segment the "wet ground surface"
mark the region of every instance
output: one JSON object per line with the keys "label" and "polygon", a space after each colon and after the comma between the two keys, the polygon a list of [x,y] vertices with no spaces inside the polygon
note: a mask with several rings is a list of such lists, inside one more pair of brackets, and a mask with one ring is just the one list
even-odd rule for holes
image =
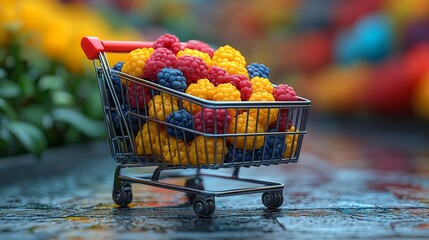
{"label": "wet ground surface", "polygon": [[[211,219],[199,219],[193,213],[184,193],[158,189],[142,185],[133,185],[134,200],[129,208],[117,208],[111,201],[112,182],[115,164],[109,157],[107,144],[102,143],[73,147],[52,151],[36,164],[25,158],[7,159],[0,167],[1,178],[0,193],[0,239],[222,239],[244,238],[249,239],[283,239],[294,237],[317,239],[348,238],[429,238],[429,151],[427,138],[422,134],[402,134],[399,138],[397,132],[372,131],[372,134],[361,134],[359,130],[347,131],[332,131],[328,128],[320,131],[315,130],[305,138],[303,151],[298,164],[243,169],[239,176],[259,179],[280,181],[285,184],[284,203],[280,210],[265,210],[259,194],[220,198],[216,198],[216,211]],[[218,189],[243,186],[230,181],[206,178],[204,182],[206,189]],[[185,178],[165,180],[169,183],[184,184]],[[231,174],[232,170],[221,170]],[[143,169],[143,173],[151,169]]]}

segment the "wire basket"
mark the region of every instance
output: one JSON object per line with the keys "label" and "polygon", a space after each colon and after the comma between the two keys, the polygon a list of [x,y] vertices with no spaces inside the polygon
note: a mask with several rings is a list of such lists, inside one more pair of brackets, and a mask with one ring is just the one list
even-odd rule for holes
{"label": "wire basket", "polygon": [[[298,161],[306,128],[311,102],[299,96],[297,101],[254,102],[250,101],[216,101],[206,100],[159,85],[154,82],[142,79],[110,68],[106,52],[128,52],[136,48],[149,47],[153,44],[146,42],[124,42],[102,41],[96,38],[86,37],[82,39],[82,46],[88,58],[93,60],[98,82],[112,156],[120,165],[115,174],[114,197],[115,201],[115,188],[119,193],[121,199],[115,202],[121,205],[127,205],[132,199],[131,192],[126,194],[129,184],[124,189],[124,184],[135,182],[187,192],[193,196],[213,196],[232,195],[231,192],[210,193],[206,191],[194,191],[189,188],[169,187],[158,182],[159,172],[166,169],[181,169],[188,168],[205,169],[234,168],[234,178],[238,178],[238,168],[243,167],[257,167],[263,165],[294,163]],[[159,170],[152,175],[149,181],[127,178],[120,175],[120,168],[129,166],[157,166]],[[281,185],[268,182],[259,182],[278,190]],[[261,192],[260,188],[252,188],[243,193]],[[274,198],[281,198],[276,193]]]}
{"label": "wire basket", "polygon": [[[300,151],[305,131],[310,105],[308,100],[301,98],[297,101],[287,102],[218,102],[201,99],[185,93],[161,86],[153,82],[139,78],[101,66],[96,68],[98,73],[98,79],[113,158],[119,163],[136,163],[148,166],[174,165],[178,167],[189,168],[193,167],[204,168],[217,168],[281,164],[298,161]],[[192,115],[189,122],[181,121],[189,126],[178,126],[166,121],[174,110],[178,110],[186,105],[190,112],[201,112],[198,116],[200,121],[199,129],[196,130],[195,121]],[[119,78],[124,86],[117,92],[112,82],[113,78]],[[100,62],[105,61],[108,67],[107,60],[103,54]],[[190,116],[182,112],[181,117],[185,118]],[[283,127],[283,131],[279,130],[280,126],[286,126],[290,129]]]}

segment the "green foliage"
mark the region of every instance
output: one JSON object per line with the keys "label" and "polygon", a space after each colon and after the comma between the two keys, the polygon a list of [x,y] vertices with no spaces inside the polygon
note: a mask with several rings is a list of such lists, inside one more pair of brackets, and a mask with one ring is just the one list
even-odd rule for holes
{"label": "green foliage", "polygon": [[30,48],[23,44],[23,39],[17,38],[11,42],[9,46],[0,49],[0,157],[28,152],[32,153],[38,156],[48,147],[84,141],[104,137],[106,132],[104,123],[102,119],[102,109],[96,79],[92,72],[84,74],[77,74],[69,72],[58,62],[48,59],[35,49]]}

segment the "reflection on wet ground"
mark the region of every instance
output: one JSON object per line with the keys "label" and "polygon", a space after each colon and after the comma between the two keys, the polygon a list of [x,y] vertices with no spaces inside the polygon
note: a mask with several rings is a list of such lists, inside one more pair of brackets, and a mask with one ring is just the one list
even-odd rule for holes
{"label": "reflection on wet ground", "polygon": [[[314,129],[305,139],[299,164],[242,169],[241,176],[246,177],[280,181],[285,184],[284,203],[280,210],[270,211],[263,207],[260,194],[220,198],[216,198],[216,211],[211,219],[199,219],[194,216],[185,194],[141,185],[133,185],[134,200],[129,208],[118,208],[112,203],[111,192],[114,164],[108,157],[85,159],[81,165],[64,175],[30,179],[21,182],[0,186],[0,239],[81,239],[150,239],[171,238],[175,239],[228,238],[277,238],[298,237],[318,238],[347,237],[363,238],[372,237],[385,238],[389,237],[422,238],[429,236],[429,151],[427,139],[420,134],[383,132],[377,129],[370,133],[357,131],[332,131],[328,129]],[[213,178],[205,178],[204,182],[207,190],[238,185]],[[184,184],[185,178],[166,180],[175,184]],[[232,170],[220,170],[228,174]]]}

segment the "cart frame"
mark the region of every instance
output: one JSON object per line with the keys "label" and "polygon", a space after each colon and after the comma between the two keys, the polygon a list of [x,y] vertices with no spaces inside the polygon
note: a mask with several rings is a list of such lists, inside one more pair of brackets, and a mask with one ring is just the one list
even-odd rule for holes
{"label": "cart frame", "polygon": [[[308,118],[311,101],[299,96],[299,101],[277,102],[215,102],[202,99],[161,86],[153,82],[110,69],[106,54],[108,52],[129,52],[137,48],[153,46],[151,42],[102,41],[95,37],[84,37],[80,43],[88,59],[93,60],[102,102],[112,157],[119,164],[115,170],[112,197],[114,202],[123,208],[132,202],[133,198],[131,183],[135,183],[184,192],[188,197],[193,205],[193,212],[200,217],[209,217],[215,212],[215,197],[222,197],[247,194],[262,193],[262,202],[268,208],[279,208],[283,202],[283,183],[270,181],[266,181],[239,177],[240,167],[258,167],[262,165],[273,165],[291,163],[296,163],[299,157]],[[276,130],[272,132],[237,133],[228,133],[216,134],[196,131],[177,127],[178,129],[203,136],[206,145],[206,138],[214,138],[215,142],[233,138],[233,157],[237,150],[235,145],[238,138],[254,138],[253,149],[250,162],[244,160],[235,162],[227,162],[224,154],[221,160],[216,157],[214,161],[201,162],[197,154],[196,163],[186,162],[179,157],[179,163],[174,164],[149,155],[145,153],[138,155],[134,140],[136,136],[132,131],[129,117],[127,118],[121,108],[121,101],[115,92],[112,77],[118,77],[140,85],[170,96],[170,102],[174,98],[183,99],[203,108],[220,109],[235,109],[237,116],[239,109],[256,109],[258,114],[266,108],[269,115],[272,108],[276,111],[287,110],[292,117],[288,117],[287,124],[295,124],[299,131],[287,132],[280,132]],[[284,152],[289,147],[290,155],[283,157],[283,152],[280,157],[274,158],[274,153],[269,153],[273,158],[265,159],[265,148],[263,148],[261,159],[256,159],[256,138],[271,136],[276,140],[284,135],[283,142],[287,136],[292,136],[292,143],[282,148]],[[252,187],[214,191],[205,190],[202,181],[202,177],[213,177],[240,181],[260,185]],[[160,182],[162,171],[184,169],[195,168],[197,173],[187,180],[185,186]],[[156,166],[152,174],[138,175],[127,175],[120,173],[123,168],[149,167]],[[127,111],[126,114],[134,115],[145,121],[152,121],[158,124],[170,125],[162,120],[151,118],[145,114]],[[201,169],[218,169],[221,168],[234,168],[233,173],[229,175],[202,172]],[[117,131],[112,125],[112,109],[116,110],[119,118],[121,133],[117,135]],[[178,177],[182,178],[191,176],[181,173],[163,175],[169,178]],[[276,123],[277,129],[281,120],[279,115]],[[244,143],[244,151],[249,147]]]}

